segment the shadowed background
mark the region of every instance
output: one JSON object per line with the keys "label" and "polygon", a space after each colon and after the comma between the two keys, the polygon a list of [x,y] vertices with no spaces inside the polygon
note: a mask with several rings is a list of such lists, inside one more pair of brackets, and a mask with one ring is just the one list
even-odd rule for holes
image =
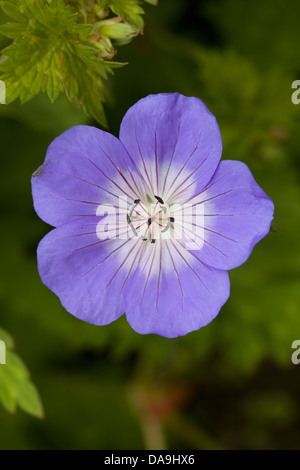
{"label": "shadowed background", "polygon": [[[88,325],[71,316],[61,306],[58,298],[41,283],[36,266],[36,248],[39,241],[51,228],[41,221],[33,210],[30,183],[31,175],[43,161],[47,147],[56,136],[73,125],[81,123],[96,124],[61,96],[53,105],[42,94],[23,106],[16,102],[7,106],[0,105],[1,179],[1,285],[0,290],[1,326],[15,338],[18,353],[26,363],[43,402],[46,417],[41,421],[18,410],[13,416],[0,407],[0,449],[233,449],[300,448],[300,367],[291,362],[291,343],[300,337],[300,258],[299,243],[300,221],[300,137],[299,132],[300,106],[292,103],[292,81],[300,79],[299,44],[300,3],[296,0],[255,0],[246,3],[235,0],[200,1],[190,0],[160,0],[158,7],[146,6],[144,35],[118,50],[117,60],[129,62],[107,82],[106,110],[110,131],[117,136],[122,117],[130,106],[145,95],[161,92],[177,92],[202,99],[218,120],[223,140],[223,158],[244,161],[250,168],[257,182],[275,203],[275,217],[270,234],[256,246],[246,264],[230,272],[231,296],[217,318],[208,327],[173,340],[153,335],[141,336],[132,331],[124,317],[105,328]],[[0,46],[7,44],[2,35]]]}

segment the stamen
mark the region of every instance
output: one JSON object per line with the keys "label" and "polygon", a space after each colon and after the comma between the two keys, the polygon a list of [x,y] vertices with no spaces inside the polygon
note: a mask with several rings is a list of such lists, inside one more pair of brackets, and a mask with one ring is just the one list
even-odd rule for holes
{"label": "stamen", "polygon": [[160,204],[164,204],[164,201],[162,200],[163,199],[158,196],[154,195],[154,196]]}
{"label": "stamen", "polygon": [[[154,206],[148,206],[148,204],[141,203],[141,199],[135,199],[132,207],[127,215],[127,222],[131,228],[136,237],[139,229],[145,227],[144,232],[140,237],[142,241],[147,241],[154,244],[158,239],[159,233],[163,233],[170,229],[171,225],[170,224],[175,221],[175,217],[167,217],[167,208],[164,204],[163,199],[159,196],[155,195],[156,202]],[[151,196],[146,195],[148,203]],[[137,209],[141,208],[142,213]],[[152,199],[150,203],[154,203]]]}
{"label": "stamen", "polygon": [[169,229],[170,223],[168,222],[166,226],[162,231],[161,229],[161,233],[163,233],[167,231]]}

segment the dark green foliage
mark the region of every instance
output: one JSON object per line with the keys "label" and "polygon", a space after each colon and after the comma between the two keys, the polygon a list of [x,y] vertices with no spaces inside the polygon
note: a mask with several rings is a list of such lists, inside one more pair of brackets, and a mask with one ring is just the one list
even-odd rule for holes
{"label": "dark green foliage", "polygon": [[[137,0],[125,0],[81,2],[71,2],[71,6],[62,0],[6,0],[0,2],[1,8],[13,21],[0,26],[0,33],[13,40],[13,44],[3,50],[3,54],[8,58],[0,64],[0,78],[5,82],[7,92],[6,101],[7,105],[20,96],[21,103],[25,103],[41,92],[46,92],[52,102],[64,91],[70,101],[74,101],[103,126],[107,126],[103,105],[105,99],[104,82],[109,74],[113,73],[113,69],[124,65],[111,60],[116,52],[112,43],[125,44],[143,28],[142,9]],[[119,17],[108,20],[104,20],[111,11]],[[87,20],[93,22],[88,25]]]}

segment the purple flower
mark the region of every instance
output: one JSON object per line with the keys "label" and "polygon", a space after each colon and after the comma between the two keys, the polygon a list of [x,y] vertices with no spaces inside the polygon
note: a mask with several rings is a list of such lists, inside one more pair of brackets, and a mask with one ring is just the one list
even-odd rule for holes
{"label": "purple flower", "polygon": [[84,321],[99,325],[111,323],[125,312],[129,324],[140,334],[154,333],[168,337],[176,337],[198,329],[212,321],[228,298],[230,287],[227,271],[245,262],[255,244],[268,233],[273,216],[273,203],[257,184],[247,166],[239,161],[220,161],[222,149],[221,135],[216,120],[200,99],[174,94],[151,95],[141,100],[128,110],[122,122],[119,139],[99,129],[88,126],[75,126],[56,138],[48,148],[45,162],[32,177],[32,189],[35,210],[42,219],[56,228],[44,237],[37,250],[39,272],[43,283],[59,297],[63,306],[72,314]]}

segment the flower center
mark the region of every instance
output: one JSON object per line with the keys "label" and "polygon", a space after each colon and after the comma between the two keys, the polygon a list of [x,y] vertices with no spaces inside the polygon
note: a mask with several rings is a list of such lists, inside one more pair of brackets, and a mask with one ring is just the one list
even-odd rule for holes
{"label": "flower center", "polygon": [[147,203],[141,201],[141,199],[136,199],[127,214],[127,222],[135,236],[140,238],[146,242],[154,243],[164,237],[171,236],[166,232],[170,232],[174,228],[173,224],[175,219],[171,214],[170,206],[166,204],[160,196],[155,195],[156,202],[154,201],[147,195],[146,199]]}

